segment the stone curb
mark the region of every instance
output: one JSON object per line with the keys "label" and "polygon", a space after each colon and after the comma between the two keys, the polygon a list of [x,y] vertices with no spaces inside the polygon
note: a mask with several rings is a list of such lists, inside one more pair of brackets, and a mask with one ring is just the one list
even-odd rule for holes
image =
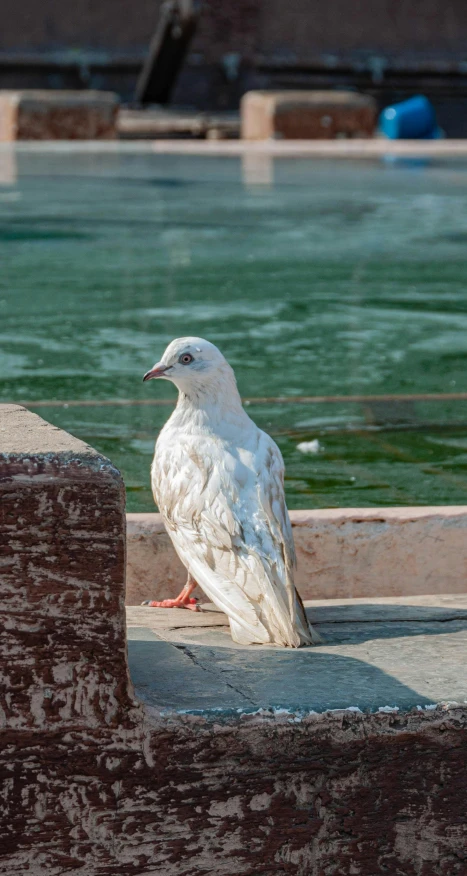
{"label": "stone curb", "polygon": [[[296,582],[303,599],[322,599],[435,594],[467,592],[467,506],[425,506],[393,508],[300,510],[291,512],[298,561]],[[127,514],[127,578],[126,605],[138,605],[145,598],[156,599],[175,596],[186,580],[186,573],[172,546],[159,513]]]}

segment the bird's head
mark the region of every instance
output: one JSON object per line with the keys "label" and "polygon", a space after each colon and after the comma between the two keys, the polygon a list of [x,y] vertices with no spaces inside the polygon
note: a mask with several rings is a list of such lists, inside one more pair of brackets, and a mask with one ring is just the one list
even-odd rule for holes
{"label": "bird's head", "polygon": [[214,394],[227,380],[235,385],[235,379],[231,368],[222,354],[216,346],[201,338],[193,337],[177,338],[168,345],[160,361],[149,371],[143,376],[143,381],[158,378],[162,378],[172,381],[182,393],[189,396],[203,394]]}

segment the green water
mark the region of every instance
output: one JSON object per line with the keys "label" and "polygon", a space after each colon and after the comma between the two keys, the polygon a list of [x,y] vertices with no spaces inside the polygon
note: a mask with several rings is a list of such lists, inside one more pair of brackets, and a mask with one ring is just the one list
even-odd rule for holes
{"label": "green water", "polygon": [[[467,167],[460,163],[399,165],[283,159],[251,166],[240,159],[163,156],[128,150],[110,152],[26,150],[0,156],[0,400],[61,401],[174,398],[175,389],[163,381],[142,385],[142,377],[174,336],[201,335],[218,344],[235,369],[242,396],[449,393],[467,390]],[[461,504],[467,501],[467,402],[418,402],[401,410],[390,405],[377,412],[359,404],[249,405],[250,415],[277,439],[287,463],[287,496],[290,507]],[[97,447],[121,469],[127,485],[129,511],[152,510],[148,472],[155,438],[171,408],[102,405],[37,408],[40,415]],[[319,438],[320,452],[306,456],[297,450],[297,443]]]}

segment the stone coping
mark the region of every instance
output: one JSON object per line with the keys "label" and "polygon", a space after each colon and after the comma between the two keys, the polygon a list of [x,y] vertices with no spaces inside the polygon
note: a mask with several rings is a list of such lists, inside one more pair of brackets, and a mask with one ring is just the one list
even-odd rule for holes
{"label": "stone coping", "polygon": [[[292,527],[307,526],[320,521],[347,522],[351,521],[356,522],[374,521],[378,522],[394,520],[406,522],[429,518],[457,519],[465,516],[467,521],[467,506],[462,505],[454,506],[403,506],[360,508],[299,509],[293,509],[289,511]],[[166,532],[161,515],[156,512],[127,512],[127,519],[128,532],[134,532],[143,531],[149,527],[157,532]]]}
{"label": "stone coping", "polygon": [[[14,148],[24,152],[45,151],[130,153],[135,152],[144,153],[230,157],[253,155],[275,158],[291,158],[295,157],[312,158],[370,159],[390,157],[411,158],[467,158],[467,139],[451,139],[427,141],[421,140],[406,140],[392,141],[381,138],[367,139],[354,139],[336,140],[280,140],[257,141],[235,140],[214,140],[148,139],[125,141],[58,141],[48,140],[15,143]],[[0,143],[0,153],[13,147],[10,143]]]}
{"label": "stone coping", "polygon": [[[290,511],[298,561],[295,581],[304,599],[334,599],[383,596],[402,596],[467,592],[467,506],[411,507],[302,510]],[[127,514],[127,578],[126,605],[138,605],[145,599],[160,599],[177,595],[186,580],[186,572],[175,553],[160,516],[155,513]]]}
{"label": "stone coping", "polygon": [[65,453],[98,457],[97,452],[84,442],[49,423],[20,405],[8,404],[1,404],[0,409],[0,454],[19,455],[25,455]]}
{"label": "stone coping", "polygon": [[65,104],[69,106],[92,106],[99,104],[115,107],[119,105],[118,95],[113,92],[90,89],[0,89],[0,96],[16,102],[20,101],[26,106],[35,106],[40,102],[53,106],[61,106]]}

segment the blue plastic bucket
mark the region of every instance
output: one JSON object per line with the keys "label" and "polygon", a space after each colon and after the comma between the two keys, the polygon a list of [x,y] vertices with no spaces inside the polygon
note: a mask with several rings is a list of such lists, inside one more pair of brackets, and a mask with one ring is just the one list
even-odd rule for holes
{"label": "blue plastic bucket", "polygon": [[385,108],[380,116],[379,123],[380,132],[390,139],[426,139],[435,138],[439,135],[434,108],[426,97],[419,95]]}

